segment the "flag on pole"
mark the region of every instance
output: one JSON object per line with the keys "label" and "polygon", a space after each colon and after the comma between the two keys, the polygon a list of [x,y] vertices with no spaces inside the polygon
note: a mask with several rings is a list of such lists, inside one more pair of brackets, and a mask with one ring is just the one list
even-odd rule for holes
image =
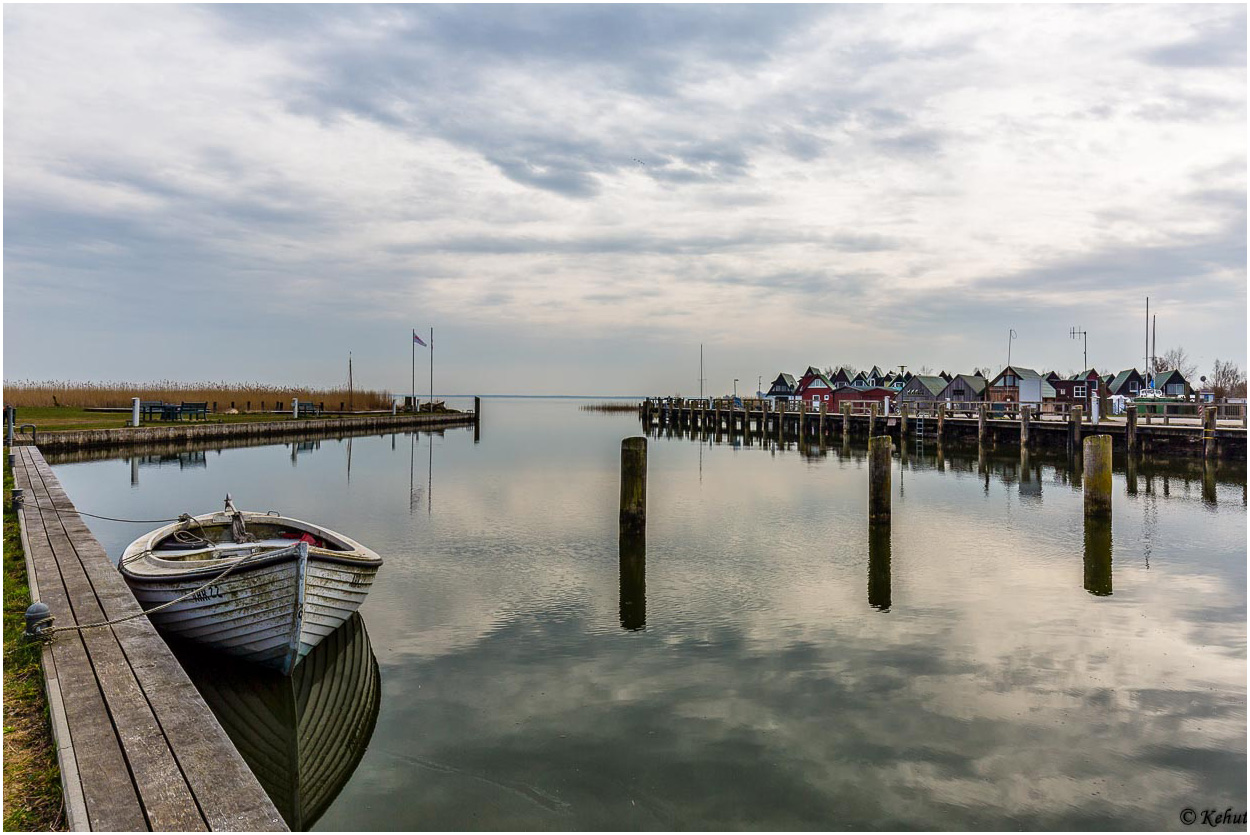
{"label": "flag on pole", "polygon": [[419,344],[426,347],[426,344],[417,334],[415,330],[413,330],[413,340],[415,344]]}

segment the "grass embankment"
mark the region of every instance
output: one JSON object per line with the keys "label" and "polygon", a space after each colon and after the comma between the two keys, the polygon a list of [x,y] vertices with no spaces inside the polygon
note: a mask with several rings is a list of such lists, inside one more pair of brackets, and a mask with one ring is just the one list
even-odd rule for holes
{"label": "grass embankment", "polygon": [[24,613],[31,600],[16,513],[11,510],[12,471],[6,462],[4,470],[4,559],[3,689],[3,826],[5,831],[48,831],[65,829],[61,783],[52,736],[40,659],[40,645],[23,640]]}

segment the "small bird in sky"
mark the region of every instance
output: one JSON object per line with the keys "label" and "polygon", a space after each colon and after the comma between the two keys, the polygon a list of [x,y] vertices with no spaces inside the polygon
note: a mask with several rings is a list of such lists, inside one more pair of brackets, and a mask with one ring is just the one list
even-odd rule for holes
{"label": "small bird in sky", "polygon": [[630,158],[635,162],[636,162],[641,165],[646,165],[646,163],[639,159],[635,158]]}

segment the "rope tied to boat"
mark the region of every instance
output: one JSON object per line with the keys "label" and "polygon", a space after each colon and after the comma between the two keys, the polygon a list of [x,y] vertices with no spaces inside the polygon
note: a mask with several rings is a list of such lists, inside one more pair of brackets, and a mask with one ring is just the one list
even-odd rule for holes
{"label": "rope tied to boat", "polygon": [[[142,610],[132,614],[95,623],[58,627],[49,625],[56,619],[54,615],[43,613],[48,612],[46,605],[38,602],[29,607],[26,614],[27,624],[25,636],[29,639],[51,644],[58,632],[81,631],[115,625],[160,611],[190,598],[224,579],[241,566],[262,556],[271,556],[272,552],[259,551],[248,555],[230,565],[220,573],[196,588],[178,597],[150,609]],[[306,549],[306,543],[299,543]]]}

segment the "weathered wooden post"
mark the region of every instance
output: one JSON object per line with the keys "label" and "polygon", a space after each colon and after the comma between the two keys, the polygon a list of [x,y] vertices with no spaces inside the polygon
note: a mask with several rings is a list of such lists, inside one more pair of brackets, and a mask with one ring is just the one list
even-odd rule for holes
{"label": "weathered wooden post", "polygon": [[868,591],[868,602],[871,607],[887,613],[891,605],[891,531],[887,525],[870,526],[868,534],[869,556]]}
{"label": "weathered wooden post", "polygon": [[619,527],[621,536],[645,535],[646,523],[647,442],[645,437],[631,437],[623,440],[621,450],[621,477]]}
{"label": "weathered wooden post", "polygon": [[1218,453],[1216,437],[1218,406],[1208,406],[1204,409],[1203,418],[1203,459],[1214,459]]}
{"label": "weathered wooden post", "polygon": [[1137,454],[1138,450],[1137,407],[1136,405],[1127,406],[1126,413],[1126,448],[1130,457]]}
{"label": "weathered wooden post", "polygon": [[630,631],[637,631],[645,628],[646,618],[646,561],[645,534],[626,535],[622,533],[619,538],[619,608],[621,628]]}
{"label": "weathered wooden post", "polygon": [[798,423],[798,435],[800,439],[805,438],[805,433],[807,409],[807,402],[804,400],[799,400],[799,410],[797,419]]}
{"label": "weathered wooden post", "polygon": [[1028,450],[1030,438],[1031,407],[1027,405],[1022,405],[1020,413],[1020,442],[1022,449]]}
{"label": "weathered wooden post", "polygon": [[892,439],[887,435],[869,437],[869,525],[888,526],[891,521],[891,461]]}
{"label": "weathered wooden post", "polygon": [[1112,464],[1111,437],[1107,435],[1095,435],[1083,440],[1084,460],[1083,473],[1084,511],[1086,518],[1110,519],[1112,512],[1111,498],[1112,480]]}
{"label": "weathered wooden post", "polygon": [[1112,527],[1109,519],[1087,517],[1084,526],[1084,569],[1083,588],[1093,596],[1110,596],[1113,592],[1112,569]]}
{"label": "weathered wooden post", "polygon": [[[132,404],[131,427],[138,427],[140,424],[140,398],[135,396],[132,400]],[[10,424],[9,441],[11,446],[12,440],[12,422],[10,418]]]}
{"label": "weathered wooden post", "polygon": [[820,404],[818,427],[818,435],[823,440],[825,436],[825,426],[827,411],[827,402],[822,400]]}
{"label": "weathered wooden post", "polygon": [[909,427],[910,407],[909,403],[900,403],[899,411],[900,415],[900,441],[905,442],[908,436]]}
{"label": "weathered wooden post", "polygon": [[848,402],[844,402],[840,405],[842,416],[842,431],[844,440],[849,439],[851,432],[851,404]]}
{"label": "weathered wooden post", "polygon": [[985,448],[988,444],[989,435],[988,428],[988,404],[980,404],[978,411],[978,445]]}
{"label": "weathered wooden post", "polygon": [[878,404],[875,402],[870,404],[869,415],[869,436],[872,437],[876,431],[878,410]]}
{"label": "weathered wooden post", "polygon": [[1070,412],[1070,428],[1069,449],[1074,450],[1078,455],[1081,451],[1083,408],[1080,406],[1073,406]]}
{"label": "weathered wooden post", "polygon": [[942,402],[938,404],[937,413],[937,438],[940,443],[944,438],[944,421],[946,410],[946,402]]}

